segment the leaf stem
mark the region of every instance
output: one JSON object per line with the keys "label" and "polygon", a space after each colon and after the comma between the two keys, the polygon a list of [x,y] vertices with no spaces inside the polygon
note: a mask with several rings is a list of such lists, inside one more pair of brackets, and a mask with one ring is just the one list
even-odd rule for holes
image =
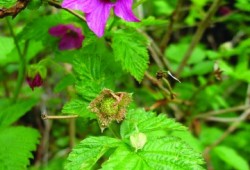
{"label": "leaf stem", "polygon": [[41,117],[41,118],[45,120],[46,119],[70,119],[80,117],[77,115],[68,115],[54,116],[56,115],[50,116],[46,114],[42,114]]}
{"label": "leaf stem", "polygon": [[23,54],[18,43],[18,40],[15,34],[12,26],[9,20],[9,18],[6,18],[7,26],[8,26],[12,37],[13,37],[14,43],[16,47],[19,57],[20,65],[19,63],[18,78],[16,88],[13,95],[12,102],[13,103],[15,103],[17,99],[21,89],[22,84],[24,80],[24,78],[26,67],[26,63],[25,56],[27,49],[26,47]]}

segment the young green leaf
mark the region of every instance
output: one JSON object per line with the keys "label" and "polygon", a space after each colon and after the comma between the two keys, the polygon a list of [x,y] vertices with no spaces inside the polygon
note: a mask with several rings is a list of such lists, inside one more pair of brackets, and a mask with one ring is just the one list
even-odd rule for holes
{"label": "young green leaf", "polygon": [[116,60],[121,61],[123,69],[124,69],[132,74],[131,75],[135,77],[136,80],[140,82],[143,79],[144,73],[148,67],[149,60],[149,56],[147,50],[147,46],[148,42],[147,39],[140,34],[135,31],[127,30],[120,30],[116,32],[115,33],[113,37],[112,46]]}
{"label": "young green leaf", "polygon": [[4,127],[9,125],[15,122],[16,121],[28,111],[39,101],[36,99],[27,99],[25,100],[17,102],[19,103],[13,104],[8,106],[0,112],[0,127]]}
{"label": "young green leaf", "polygon": [[23,127],[9,127],[7,128],[1,128],[0,131],[0,163],[0,169],[3,170],[11,169],[15,170],[22,169],[26,169],[29,164],[29,159],[34,157],[33,156],[31,152],[36,149],[36,145],[39,143],[38,139],[40,135],[39,134],[37,130],[31,128]]}
{"label": "young green leaf", "polygon": [[16,0],[0,0],[0,8],[3,7],[7,8],[15,4]]}
{"label": "young green leaf", "polygon": [[122,170],[131,169],[135,170],[148,169],[172,169],[185,170],[183,169],[192,170],[200,170],[205,169],[201,165],[204,163],[201,155],[196,152],[191,148],[184,142],[178,138],[169,136],[154,140],[148,141],[145,145],[142,150],[135,152],[128,146],[122,145],[110,156],[109,160],[104,163],[102,167],[103,170],[115,170],[117,169]]}
{"label": "young green leaf", "polygon": [[62,113],[69,114],[74,114],[78,115],[82,117],[89,118],[95,118],[96,116],[87,109],[89,103],[83,100],[79,99],[75,98],[77,99],[73,99],[64,105],[63,108]]}
{"label": "young green leaf", "polygon": [[95,164],[109,149],[118,147],[121,143],[121,141],[120,140],[108,137],[103,136],[101,137],[90,137],[80,142],[80,144],[76,146],[70,154],[67,160],[67,162],[65,168],[67,170],[90,170]]}
{"label": "young green leaf", "polygon": [[122,138],[127,138],[132,134],[138,130],[140,132],[144,133],[148,136],[146,137],[151,137],[156,138],[154,137],[164,136],[174,131],[185,130],[186,130],[186,128],[172,119],[167,118],[166,115],[162,114],[156,116],[156,113],[152,112],[146,112],[146,111],[142,109],[138,109],[136,110],[131,110],[126,114],[126,118],[123,122],[121,126],[121,134]]}
{"label": "young green leaf", "polygon": [[233,167],[233,169],[240,170],[249,170],[249,166],[247,160],[245,159],[241,156],[232,148],[225,146],[218,146],[214,148],[214,151],[220,159],[221,159],[225,162]]}

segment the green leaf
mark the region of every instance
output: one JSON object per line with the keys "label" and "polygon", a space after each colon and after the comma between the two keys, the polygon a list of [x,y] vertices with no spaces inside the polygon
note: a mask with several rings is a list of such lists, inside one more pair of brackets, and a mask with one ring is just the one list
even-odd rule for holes
{"label": "green leaf", "polygon": [[5,63],[7,59],[8,61],[7,54],[11,52],[11,51],[14,47],[14,43],[13,38],[1,36],[0,39],[0,64],[2,65],[6,64]]}
{"label": "green leaf", "polygon": [[118,23],[120,23],[126,26],[134,28],[140,28],[150,26],[162,26],[167,24],[168,22],[167,20],[159,19],[156,18],[152,16],[148,16],[150,17],[143,19],[139,22],[128,22],[123,20],[119,20]]}
{"label": "green leaf", "polygon": [[89,103],[85,101],[78,99],[72,99],[70,102],[66,103],[63,107],[62,113],[69,114],[74,114],[78,115],[82,117],[89,118],[96,118],[94,117],[96,116],[87,109]]}
{"label": "green leaf", "polygon": [[16,0],[0,0],[0,7],[4,7],[7,8],[15,4],[16,2]]}
{"label": "green leaf", "polygon": [[249,12],[250,11],[249,4],[250,6],[249,0],[236,0],[236,2],[235,6],[239,9],[243,11],[245,11]]}
{"label": "green leaf", "polygon": [[60,16],[61,15],[49,15],[51,16],[41,17],[35,19],[28,23],[26,25],[23,29],[18,35],[18,39],[32,40],[39,41],[43,41],[45,44],[46,45],[50,44],[51,46],[50,42],[52,42],[52,38],[49,34],[48,32],[49,28],[56,25],[60,23],[62,24],[62,20]]}
{"label": "green leaf", "polygon": [[[43,48],[43,46],[41,42],[36,42],[31,40],[29,43],[27,50],[26,56],[26,60],[29,61],[35,57]],[[7,54],[2,64],[4,64],[15,63],[13,62],[18,63],[20,61],[18,52],[16,48],[13,48],[11,52]],[[21,43],[19,44],[21,49],[24,49],[25,47],[25,43]]]}
{"label": "green leaf", "polygon": [[214,62],[212,61],[203,61],[198,64],[194,65],[194,67],[187,71],[183,73],[183,77],[185,77],[195,75],[202,75],[213,72],[213,70]]}
{"label": "green leaf", "polygon": [[142,109],[137,109],[139,110],[131,110],[126,114],[126,118],[123,122],[121,126],[121,134],[122,138],[129,138],[131,134],[135,133],[138,129],[138,131],[146,134],[149,139],[151,137],[154,138],[161,136],[164,136],[174,131],[181,131],[186,130],[186,127],[185,127],[171,119],[166,117],[166,115],[162,114],[161,114],[157,116],[156,113],[152,112],[146,112],[146,111]]}
{"label": "green leaf", "polygon": [[[170,45],[166,50],[165,55],[166,57],[167,55],[168,59],[177,63],[180,63],[189,46],[189,42],[182,42],[184,43],[174,44]],[[203,47],[197,46],[194,50],[192,54],[190,59],[188,60],[188,64],[197,64],[204,60],[206,56],[206,52],[201,48]]]}
{"label": "green leaf", "polygon": [[147,50],[147,46],[148,42],[147,39],[140,34],[135,31],[127,30],[120,30],[116,32],[115,32],[113,36],[112,46],[116,60],[121,61],[123,69],[131,73],[131,75],[135,77],[136,80],[140,82],[143,78],[145,72],[148,67],[149,60],[149,56]]}
{"label": "green leaf", "polygon": [[178,138],[168,136],[170,137],[166,137],[154,140],[148,141],[142,150],[135,152],[125,145],[121,145],[110,157],[103,165],[102,168],[104,170],[117,170],[115,169],[124,170],[131,169],[135,170],[148,169],[176,169],[180,170],[189,169],[191,170],[196,169],[196,170],[205,169],[201,166],[204,162],[201,155],[197,153],[184,142]]}
{"label": "green leaf", "polygon": [[69,75],[65,75],[58,83],[55,87],[54,90],[54,92],[58,93],[62,91],[68,87],[69,86],[74,84],[75,82],[75,77],[71,74],[67,74]]}
{"label": "green leaf", "polygon": [[[104,88],[108,88],[113,89],[115,85],[114,82],[120,75],[120,68],[116,68],[117,64],[114,60],[112,54],[105,47],[102,42],[96,41],[96,42],[85,47],[82,50],[74,61],[73,63],[73,67],[76,77],[76,91],[81,97],[87,101],[92,101],[100,92]],[[116,71],[119,70],[119,72]]]}
{"label": "green leaf", "polygon": [[115,169],[124,170],[143,170],[150,169],[150,166],[144,161],[142,157],[132,150],[127,146],[125,145],[121,145],[121,146],[116,149],[116,150],[110,157],[102,166],[102,170],[117,170]]}
{"label": "green leaf", "polygon": [[188,131],[176,131],[172,134],[175,136],[180,138],[192,147],[195,151],[200,152],[202,152],[204,148],[202,145],[201,141],[192,135],[193,134]]}
{"label": "green leaf", "polygon": [[42,0],[30,0],[30,1],[27,6],[27,8],[31,10],[35,10],[39,8],[42,4]]}
{"label": "green leaf", "polygon": [[100,137],[89,137],[78,144],[69,155],[65,167],[66,170],[90,170],[95,164],[106,152],[112,148],[114,148],[118,147],[121,143],[121,141],[113,138],[102,136]]}
{"label": "green leaf", "polygon": [[239,170],[249,170],[249,166],[247,160],[242,157],[233,149],[229,147],[225,146],[216,146],[213,151],[217,154],[218,157],[224,161],[229,165],[231,165],[234,169]]}
{"label": "green leaf", "polygon": [[32,151],[36,151],[36,146],[39,142],[38,139],[40,135],[39,134],[37,130],[31,128],[23,127],[7,127],[9,128],[0,129],[0,163],[0,169],[3,170],[17,170],[26,169],[29,164],[29,158],[33,158]]}
{"label": "green leaf", "polygon": [[0,111],[0,127],[4,127],[9,125],[15,122],[16,121],[33,107],[39,101],[36,99],[25,99],[27,100],[19,101],[15,104],[11,104],[7,106],[6,107],[6,108]]}

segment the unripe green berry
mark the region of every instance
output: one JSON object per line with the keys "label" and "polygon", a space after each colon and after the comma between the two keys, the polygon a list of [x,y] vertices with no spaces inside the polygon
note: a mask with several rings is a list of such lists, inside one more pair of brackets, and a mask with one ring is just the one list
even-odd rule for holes
{"label": "unripe green berry", "polygon": [[116,99],[110,97],[108,98],[104,98],[102,102],[101,103],[100,111],[103,113],[107,114],[109,116],[114,115],[118,113],[118,108],[119,108],[117,103],[115,102],[117,102]]}

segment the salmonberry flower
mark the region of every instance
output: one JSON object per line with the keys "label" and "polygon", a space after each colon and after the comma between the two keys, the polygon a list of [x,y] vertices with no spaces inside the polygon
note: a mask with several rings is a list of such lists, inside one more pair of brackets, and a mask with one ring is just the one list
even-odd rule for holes
{"label": "salmonberry flower", "polygon": [[52,36],[59,37],[61,38],[59,44],[59,49],[62,50],[77,49],[82,47],[82,41],[84,40],[84,36],[82,33],[81,29],[76,27],[75,26],[71,24],[65,25],[60,24],[60,25],[55,26],[50,28],[49,31],[49,32]]}
{"label": "salmonberry flower", "polygon": [[62,7],[72,9],[79,10],[85,13],[86,15],[86,20],[89,27],[98,37],[102,37],[104,33],[106,23],[108,19],[110,12],[111,8],[114,8],[114,14],[119,17],[127,21],[137,22],[139,21],[135,16],[132,11],[132,6],[133,0],[64,0],[62,4]]}
{"label": "salmonberry flower", "polygon": [[29,77],[29,75],[26,79],[27,82],[31,89],[34,90],[35,87],[39,87],[43,84],[43,80],[40,74],[38,73],[33,77]]}

